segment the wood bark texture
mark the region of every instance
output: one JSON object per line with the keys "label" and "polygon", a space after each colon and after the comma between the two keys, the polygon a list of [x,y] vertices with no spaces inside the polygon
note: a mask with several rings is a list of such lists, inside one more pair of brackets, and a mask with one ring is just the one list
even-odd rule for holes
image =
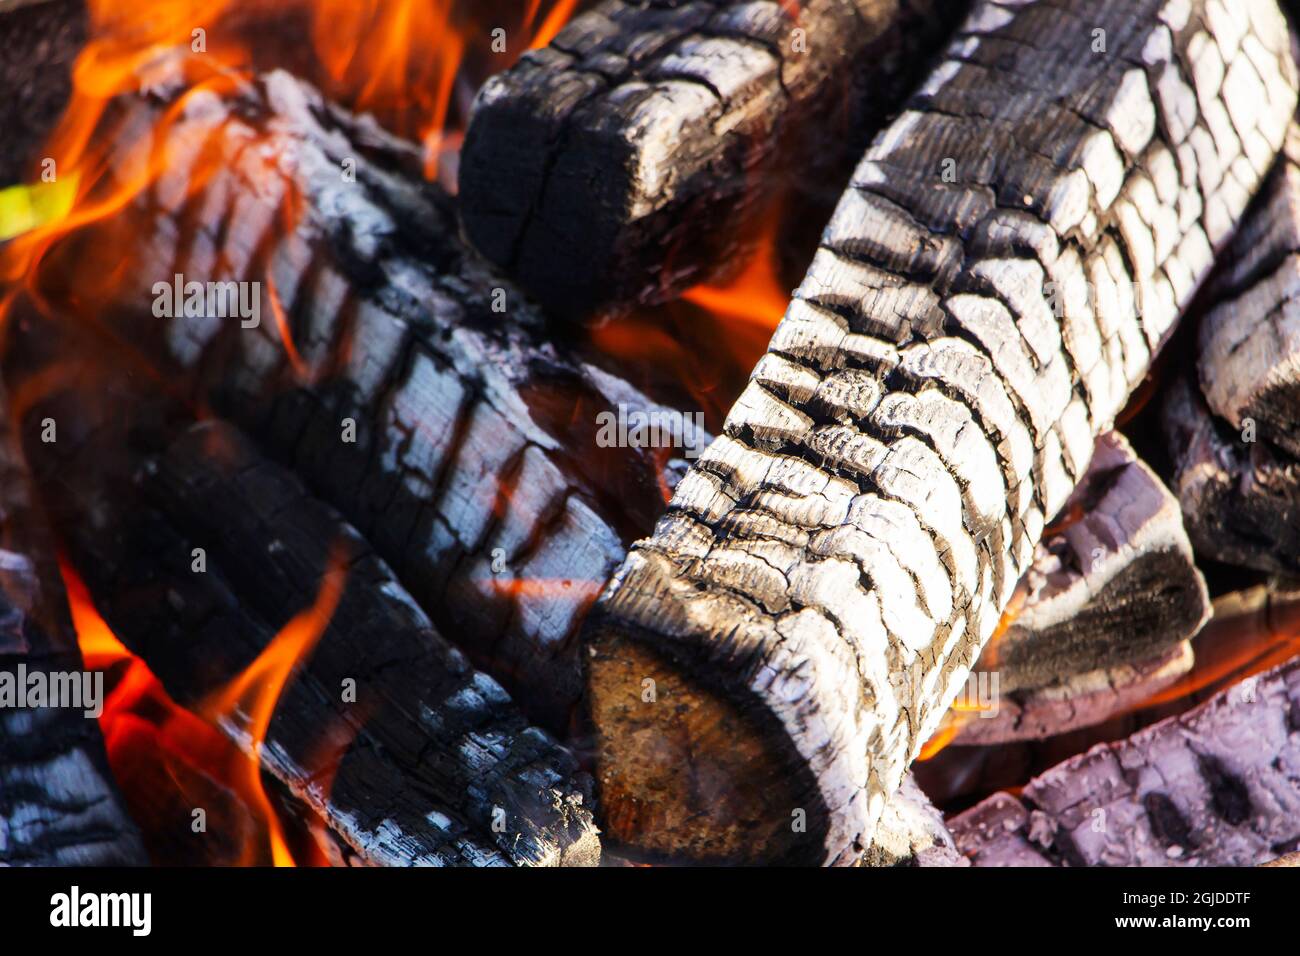
{"label": "wood bark texture", "polygon": [[1198,329],[1197,373],[1201,390],[1211,411],[1239,433],[1252,421],[1256,435],[1295,456],[1300,454],[1300,125],[1293,123],[1275,167],[1240,230],[1218,260],[1207,294],[1208,307]]}
{"label": "wood bark texture", "polygon": [[1001,792],[949,821],[959,848],[977,866],[1164,866],[1235,866],[1260,864],[1295,849],[1300,838],[1300,791],[1294,786],[1300,757],[1300,663],[1293,662],[1235,685],[1188,713],[1157,723],[1118,743],[1100,745],[1031,780],[1018,798]]}
{"label": "wood bark texture", "polygon": [[1272,164],[1294,110],[1296,83],[1285,20],[1274,2],[1086,2],[979,3],[941,65],[868,150],[830,223],[807,276],[719,437],[683,479],[654,536],[637,544],[590,617],[589,688],[607,833],[654,856],[851,863],[867,844],[886,799],[951,702],[1033,556],[1047,516],[1056,515],[1086,470],[1096,437],[1110,428]]}
{"label": "wood bark texture", "polygon": [[468,236],[485,255],[511,273],[532,295],[559,312],[580,317],[600,307],[665,300],[742,258],[755,216],[790,172],[806,185],[830,180],[842,185],[874,128],[888,115],[969,4],[934,0],[754,0],[736,3],[719,0],[610,0],[573,20],[547,48],[527,54],[511,69],[489,80],[477,98],[460,160],[462,215]]}
{"label": "wood bark texture", "polygon": [[[123,103],[123,146],[173,151],[166,173],[121,220],[124,236],[107,224],[73,235],[45,266],[51,276],[96,261],[106,273],[141,277],[117,290],[103,320],[167,381],[238,425],[336,507],[362,532],[443,632],[510,690],[536,723],[563,734],[581,691],[577,633],[582,618],[635,537],[648,533],[685,466],[686,445],[702,448],[709,436],[682,426],[683,413],[661,407],[554,333],[537,310],[458,239],[454,203],[418,176],[418,151],[331,109],[315,91],[284,73],[273,73],[230,102],[191,95],[171,127],[156,124],[169,98]],[[246,329],[238,318],[151,314],[149,284],[177,275],[190,282],[261,282],[262,321]],[[619,413],[653,415],[661,427],[636,447],[602,440],[599,415]]]}
{"label": "wood bark texture", "polygon": [[[139,833],[127,813],[107,763],[99,723],[79,708],[0,706],[0,865],[139,865],[148,862]],[[31,478],[17,438],[8,424],[8,395],[0,392],[0,510],[0,671],[17,682],[20,673],[79,674],[85,673],[63,590],[52,541],[32,491]]]}

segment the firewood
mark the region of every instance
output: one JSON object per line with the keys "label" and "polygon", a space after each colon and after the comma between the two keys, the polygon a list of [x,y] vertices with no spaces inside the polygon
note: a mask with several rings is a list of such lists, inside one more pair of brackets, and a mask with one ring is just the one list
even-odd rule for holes
{"label": "firewood", "polygon": [[994,657],[986,665],[999,671],[1001,692],[1041,688],[1090,671],[1148,661],[1196,634],[1211,614],[1205,581],[1194,565],[1192,547],[1183,528],[1179,503],[1144,462],[1138,460],[1124,436],[1113,432],[1099,438],[1088,471],[1036,549],[1034,559],[1021,584],[1025,600],[1004,633],[986,652]]}
{"label": "firewood", "polygon": [[1293,124],[1274,168],[1237,235],[1219,258],[1207,296],[1207,309],[1198,329],[1197,371],[1200,386],[1210,411],[1239,434],[1266,440],[1294,456],[1300,455],[1300,125]]}
{"label": "firewood", "polygon": [[1002,792],[948,821],[960,850],[977,866],[1015,865],[1214,866],[1259,864],[1294,849],[1300,839],[1300,794],[1293,785],[1300,765],[1300,660],[1295,660],[1226,690],[1190,712],[1153,725],[1120,742],[1098,746],[1029,781],[1018,798]]}
{"label": "firewood", "polygon": [[1276,868],[1281,868],[1300,867],[1300,852],[1292,852],[1263,863],[1258,864],[1263,867]]}
{"label": "firewood", "polygon": [[1181,502],[1186,530],[1197,552],[1226,563],[1281,573],[1300,573],[1300,461],[1265,440],[1247,442],[1224,421],[1212,415],[1196,385],[1184,378],[1169,384],[1163,411],[1165,432],[1174,470],[1170,486]]}
{"label": "firewood", "polygon": [[[959,745],[991,745],[1023,740],[1039,740],[1098,724],[1139,705],[1187,674],[1193,666],[1194,656],[1190,642],[1184,642],[1151,652],[1149,659],[1114,665],[1057,679],[1043,685],[1003,692],[983,711],[965,710],[945,718],[945,723],[954,723],[952,743]],[[973,709],[981,702],[968,702]]]}
{"label": "firewood", "polygon": [[[590,812],[589,782],[569,752],[526,720],[502,688],[445,641],[365,540],[332,509],[312,497],[292,474],[265,459],[234,428],[216,421],[190,426],[157,455],[140,458],[139,451],[166,434],[172,415],[100,382],[47,397],[30,414],[28,447],[48,508],[100,611],[122,641],[149,666],[177,702],[208,717],[336,832],[364,862],[387,865],[595,865],[600,845]],[[254,745],[249,702],[217,715],[213,702],[324,589],[334,586],[337,595],[327,626],[277,700],[263,745]],[[47,417],[61,423],[57,442],[42,443],[37,425]]]}
{"label": "firewood", "polygon": [[852,862],[868,842],[884,802],[951,703],[1033,557],[1046,518],[1057,513],[1086,469],[1096,436],[1109,429],[1273,162],[1295,106],[1296,86],[1284,18],[1271,0],[1225,5],[1213,2],[979,4],[944,62],[866,153],[797,295],[723,431],[682,481],[653,538],[638,542],[589,617],[589,692],[606,833],[646,855],[736,861]]}
{"label": "firewood", "polygon": [[955,843],[944,822],[942,813],[936,809],[909,774],[887,803],[869,849],[862,859],[863,865],[877,867],[892,866],[929,867],[968,866],[969,862],[956,850]]}
{"label": "firewood", "polygon": [[1173,485],[1181,501],[1189,534],[1200,553],[1224,562],[1272,571],[1300,571],[1300,442],[1296,415],[1300,405],[1300,215],[1300,125],[1292,125],[1282,154],[1241,229],[1221,257],[1206,293],[1206,310],[1199,326],[1196,382],[1177,383],[1169,389],[1164,408],[1164,424],[1174,470]]}
{"label": "firewood", "polygon": [[[577,635],[580,621],[632,541],[651,529],[689,454],[707,442],[701,416],[661,407],[550,328],[541,313],[458,239],[454,202],[418,176],[419,153],[372,126],[332,110],[315,91],[284,73],[274,73],[227,101],[192,95],[174,127],[156,124],[170,98],[123,100],[122,141],[143,149],[176,149],[166,175],[124,214],[69,236],[42,264],[49,299],[57,303],[73,272],[129,276],[102,310],[102,321],[140,352],[160,377],[235,423],[301,476],[365,535],[437,626],[514,695],[536,723],[564,733],[581,690]],[[187,281],[260,282],[261,325],[244,329],[241,319],[152,315],[150,284],[180,274]],[[295,348],[281,341],[277,309]],[[640,416],[663,427],[636,429]],[[623,417],[631,428],[604,427]]]}
{"label": "firewood", "polygon": [[547,48],[526,55],[512,69],[489,80],[477,98],[461,156],[460,179],[465,230],[480,251],[511,273],[532,295],[563,314],[584,315],[599,307],[663,301],[742,259],[755,217],[784,178],[842,186],[862,149],[968,5],[925,0],[757,0],[741,3],[608,0],[570,23]]}
{"label": "firewood", "polygon": [[1187,642],[1210,617],[1211,608],[1205,581],[1195,565],[1177,501],[1121,435],[1113,432],[1099,437],[1087,473],[1045,534],[1007,612],[1008,627],[986,647],[966,688],[991,698],[964,701],[961,712],[949,714],[937,734],[951,733],[953,743],[974,745],[1043,738],[1105,721],[1173,682],[1190,668],[1194,657]]}
{"label": "firewood", "polygon": [[[147,862],[140,835],[127,814],[107,764],[99,725],[86,709],[65,706],[18,706],[16,698],[0,705],[0,865],[137,865]],[[55,559],[53,545],[34,498],[26,463],[5,415],[0,415],[0,628],[0,675],[17,685],[20,675],[42,674],[48,686],[54,675],[85,674]],[[8,409],[7,396],[0,390],[0,408]]]}

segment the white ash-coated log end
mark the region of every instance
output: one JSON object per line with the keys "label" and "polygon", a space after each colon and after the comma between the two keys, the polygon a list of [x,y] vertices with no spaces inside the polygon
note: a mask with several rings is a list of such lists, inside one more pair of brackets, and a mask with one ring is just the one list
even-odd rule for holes
{"label": "white ash-coated log end", "polygon": [[930,79],[869,148],[827,229],[807,277],[720,436],[686,475],[652,537],[637,543],[590,617],[587,680],[605,828],[612,841],[654,856],[747,862],[853,863],[868,844],[887,798],[964,683],[1033,555],[1044,528],[1086,471],[1094,446],[1138,385],[1273,162],[1296,106],[1296,76],[1285,19],[1273,0],[1062,0],[1001,3],[979,2]]}

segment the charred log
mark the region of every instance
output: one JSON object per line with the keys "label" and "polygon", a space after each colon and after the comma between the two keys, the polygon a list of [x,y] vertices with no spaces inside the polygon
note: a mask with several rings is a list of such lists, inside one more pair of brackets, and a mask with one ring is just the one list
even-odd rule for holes
{"label": "charred log", "polygon": [[[81,688],[84,670],[55,558],[55,551],[34,496],[25,460],[5,414],[0,418],[0,646],[0,678],[8,687],[0,697],[0,865],[135,865],[147,862],[138,831],[128,816],[107,765],[101,733],[88,696],[73,708],[70,701],[45,701],[38,707],[18,701],[19,682],[25,698],[34,674],[50,688],[58,675],[72,675]],[[0,407],[8,409],[7,397],[0,392]]]}
{"label": "charred log", "polygon": [[1231,688],[1184,715],[1157,723],[1118,743],[1099,746],[1031,780],[1018,798],[1002,792],[949,821],[959,848],[977,866],[1018,865],[1042,866],[1065,865],[1151,866],[1156,865],[1255,865],[1295,849],[1300,837],[1300,795],[1294,785],[1300,758],[1300,663],[1293,662]]}
{"label": "charred log", "polygon": [[1170,486],[1180,500],[1189,537],[1199,553],[1227,563],[1269,571],[1294,574],[1300,571],[1300,461],[1266,441],[1243,442],[1241,434],[1211,414],[1196,386],[1183,378],[1171,384],[1164,406],[1165,433],[1175,469]]}
{"label": "charred log", "polygon": [[1174,470],[1173,485],[1181,501],[1189,533],[1199,552],[1224,562],[1291,574],[1300,569],[1300,441],[1297,428],[1300,412],[1300,126],[1292,124],[1284,150],[1242,228],[1222,256],[1211,281],[1199,330],[1196,383],[1179,382],[1170,390],[1164,408],[1165,429]]}
{"label": "charred log", "polygon": [[[119,121],[123,149],[169,151],[166,173],[132,210],[67,238],[42,264],[43,293],[57,308],[70,271],[139,277],[115,291],[102,321],[163,379],[242,427],[357,527],[445,634],[513,693],[535,722],[563,733],[581,689],[576,634],[587,609],[635,537],[650,530],[689,455],[707,440],[694,415],[664,409],[557,337],[533,306],[458,240],[454,204],[436,188],[419,181],[416,151],[330,109],[312,89],[277,72],[228,101],[190,95],[172,126],[157,122],[168,99],[124,101]],[[254,329],[235,314],[170,310],[172,282],[253,283],[262,318]],[[167,288],[163,310],[151,285]]]}
{"label": "charred log", "polygon": [[755,216],[787,174],[804,184],[843,183],[874,128],[887,116],[968,4],[926,0],[764,0],[742,3],[609,0],[570,23],[553,42],[487,83],[476,102],[462,154],[460,174],[465,229],[476,246],[548,306],[578,317],[603,306],[665,300],[742,258]]}
{"label": "charred log", "polygon": [[[445,641],[361,536],[282,468],[263,459],[236,430],[218,423],[192,425],[156,456],[140,458],[138,451],[165,433],[172,420],[155,401],[141,407],[112,400],[110,388],[98,382],[87,396],[66,392],[43,401],[33,415],[60,423],[58,442],[41,443],[32,429],[31,456],[52,515],[101,612],[123,642],[145,661],[177,702],[218,722],[221,729],[335,830],[364,862],[388,865],[594,865],[600,858],[585,782],[572,755],[526,721],[501,687]],[[231,692],[236,680],[281,636],[301,633],[305,608],[318,615],[319,643],[296,648],[307,659],[282,691],[262,744],[254,743],[256,705]]]}
{"label": "charred log", "polygon": [[6,131],[6,147],[0,158],[0,186],[29,178],[36,150],[63,110],[71,91],[72,63],[87,34],[86,11],[83,0],[62,0],[32,3],[27,0],[0,0],[0,90],[4,93],[0,107],[0,127]]}
{"label": "charred log", "polygon": [[1067,678],[1101,669],[1148,662],[1194,635],[1211,615],[1207,587],[1193,560],[1192,547],[1183,528],[1179,504],[1146,464],[1137,459],[1127,441],[1116,432],[1098,439],[1088,471],[1037,548],[1034,559],[1022,582],[1024,602],[1003,634],[986,651],[980,668],[998,669],[1003,693],[1062,684]]}
{"label": "charred log", "polygon": [[[1096,436],[1108,430],[1271,166],[1295,106],[1295,76],[1282,15],[1273,2],[1163,4],[1154,0],[1104,6],[1070,3],[980,4],[942,65],[867,153],[828,227],[813,266],[719,438],[685,476],[653,537],[637,544],[592,613],[588,680],[607,833],[649,855],[737,861],[850,862],[866,845],[887,797],[949,706],[1035,553],[1046,518],[1058,512],[1087,468]],[[1108,39],[1105,56],[1086,48],[1098,30]]]}
{"label": "charred log", "polygon": [[955,723],[952,743],[960,745],[990,745],[1022,740],[1040,740],[1098,724],[1137,707],[1187,674],[1193,666],[1194,656],[1190,642],[1184,641],[1174,646],[1155,651],[1150,658],[1071,675],[1041,685],[1003,693],[991,702],[968,701],[966,708],[944,719]]}
{"label": "charred log", "polygon": [[1199,326],[1197,368],[1200,387],[1210,411],[1238,434],[1251,434],[1280,448],[1292,456],[1300,455],[1300,125],[1293,124],[1272,173],[1237,235],[1218,260],[1208,296],[1207,311]]}

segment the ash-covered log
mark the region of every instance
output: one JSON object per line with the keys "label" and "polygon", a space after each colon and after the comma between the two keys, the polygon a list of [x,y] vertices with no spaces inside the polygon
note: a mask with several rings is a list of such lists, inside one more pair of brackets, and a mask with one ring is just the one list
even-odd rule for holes
{"label": "ash-covered log", "polygon": [[1181,502],[1189,534],[1200,553],[1224,562],[1271,571],[1293,573],[1300,571],[1300,449],[1300,232],[1300,125],[1292,124],[1281,155],[1241,229],[1220,258],[1206,295],[1207,309],[1199,324],[1195,381],[1178,381],[1170,388],[1164,406],[1164,425],[1174,472],[1172,484]]}
{"label": "ash-covered log", "polygon": [[1048,737],[1099,723],[1138,704],[1188,672],[1194,659],[1188,642],[1211,616],[1209,596],[1182,524],[1179,503],[1118,432],[1099,437],[1087,473],[1046,531],[1004,617],[1005,627],[989,642],[975,667],[958,710],[949,713],[937,734],[955,744],[979,745]]}
{"label": "ash-covered log", "polygon": [[[85,386],[42,399],[28,417],[28,448],[52,517],[101,612],[122,641],[144,660],[177,702],[210,719],[338,834],[363,862],[386,865],[596,865],[601,851],[590,811],[590,783],[569,752],[527,721],[502,688],[445,641],[365,540],[332,509],[312,497],[292,474],[265,459],[231,426],[213,422],[190,426],[154,457],[139,452],[165,436],[176,420],[162,401],[137,402],[105,379],[89,378]],[[57,422],[57,442],[40,441],[40,422]],[[283,679],[279,699],[259,697]]]}
{"label": "ash-covered log", "polygon": [[545,304],[565,314],[581,317],[600,307],[663,301],[743,260],[756,218],[781,183],[794,178],[805,188],[832,182],[838,191],[875,128],[888,116],[967,7],[965,0],[757,0],[735,3],[712,0],[608,0],[570,23],[548,47],[525,55],[513,68],[489,80],[476,100],[461,159],[460,182],[464,228],[476,246]]}
{"label": "ash-covered log", "polygon": [[637,544],[590,617],[589,687],[606,833],[650,856],[736,861],[851,862],[866,846],[887,797],[956,695],[1035,552],[1046,518],[1058,512],[1087,468],[1096,436],[1108,430],[1267,173],[1294,111],[1297,84],[1284,17],[1273,2],[1071,2],[980,3],[946,60],[869,150],[826,231],[810,271],[720,436],[683,479],[654,536]]}
{"label": "ash-covered log", "polygon": [[955,842],[944,821],[943,814],[938,811],[909,774],[887,802],[870,847],[863,857],[862,865],[875,867],[898,866],[929,868],[933,867],[968,866],[969,862],[957,851]]}
{"label": "ash-covered log", "polygon": [[[330,108],[315,91],[284,73],[274,73],[224,100],[207,93],[189,94],[171,124],[159,122],[171,96],[124,98],[115,117],[121,156],[166,155],[165,174],[132,207],[110,220],[78,231],[52,250],[41,267],[41,290],[54,309],[80,314],[62,299],[74,273],[127,277],[108,293],[99,320],[138,351],[161,378],[236,423],[358,527],[443,632],[507,687],[535,722],[563,734],[581,689],[577,633],[582,618],[633,539],[651,529],[690,454],[707,442],[701,415],[660,407],[556,334],[535,307],[458,239],[454,202],[419,178],[419,152]],[[190,283],[242,283],[250,313],[260,305],[260,321],[182,306]],[[109,167],[129,174],[135,168],[124,158]]]}
{"label": "ash-covered log", "polygon": [[[94,711],[103,707],[102,677],[96,691],[93,677],[85,671],[63,590],[52,541],[32,490],[31,479],[18,441],[8,422],[9,396],[0,389],[0,574],[0,865],[136,865],[148,863],[138,830],[128,815],[107,764],[102,736]],[[67,699],[51,700],[48,695],[74,689],[78,692]]]}
{"label": "ash-covered log", "polygon": [[1149,661],[1196,634],[1211,614],[1207,587],[1194,562],[1192,547],[1183,527],[1179,503],[1119,433],[1111,432],[1098,439],[1089,469],[1053,524],[1047,528],[1021,584],[1024,600],[1003,634],[987,650],[979,667],[999,670],[1002,693],[1060,685],[1067,678],[1101,669]]}
{"label": "ash-covered log", "polygon": [[1296,849],[1300,841],[1300,794],[1293,783],[1300,767],[1300,662],[1294,661],[1228,689],[1188,713],[1157,723],[1116,744],[1100,745],[1029,781],[1018,798],[1002,792],[948,821],[960,850],[977,866],[1052,866],[1255,865]]}

